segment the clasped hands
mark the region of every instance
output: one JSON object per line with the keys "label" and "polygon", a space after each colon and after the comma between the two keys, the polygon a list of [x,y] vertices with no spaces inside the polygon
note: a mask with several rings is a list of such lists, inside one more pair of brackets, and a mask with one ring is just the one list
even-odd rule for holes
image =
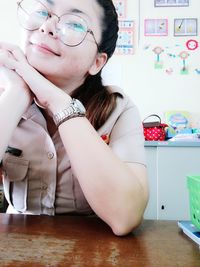
{"label": "clasped hands", "polygon": [[51,106],[55,98],[55,93],[61,95],[62,97],[64,93],[66,98],[66,93],[59,88],[48,80],[40,73],[28,63],[27,59],[22,50],[17,46],[12,44],[4,43],[0,42],[0,94],[7,90],[19,90],[20,88],[22,94],[28,94],[29,100],[29,106],[32,102],[33,98],[37,99],[37,103],[44,108],[48,109],[53,112],[53,106]]}

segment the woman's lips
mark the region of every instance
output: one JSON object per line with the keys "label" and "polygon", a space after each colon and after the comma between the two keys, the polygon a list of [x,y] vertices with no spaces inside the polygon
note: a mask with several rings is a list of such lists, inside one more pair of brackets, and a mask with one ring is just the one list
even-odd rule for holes
{"label": "woman's lips", "polygon": [[60,56],[60,54],[58,54],[55,50],[51,48],[47,45],[43,43],[33,43],[32,46],[33,44],[34,48],[41,52],[45,54],[49,54],[53,55],[51,54],[58,56]]}

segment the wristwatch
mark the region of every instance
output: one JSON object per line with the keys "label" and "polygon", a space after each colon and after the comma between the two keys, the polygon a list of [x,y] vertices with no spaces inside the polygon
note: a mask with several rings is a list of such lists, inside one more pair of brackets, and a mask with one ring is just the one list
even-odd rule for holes
{"label": "wristwatch", "polygon": [[63,122],[64,122],[72,118],[79,117],[84,117],[86,112],[86,110],[82,103],[77,99],[73,98],[72,99],[70,103],[67,107],[53,115],[53,118],[54,122],[58,128]]}

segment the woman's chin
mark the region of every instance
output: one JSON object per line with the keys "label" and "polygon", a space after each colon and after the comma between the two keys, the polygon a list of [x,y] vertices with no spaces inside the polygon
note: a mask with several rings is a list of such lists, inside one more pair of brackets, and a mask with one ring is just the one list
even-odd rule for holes
{"label": "woman's chin", "polygon": [[38,61],[40,60],[35,61],[37,60],[27,57],[27,60],[30,65],[44,76],[47,76],[52,74],[52,70],[53,69],[49,70],[49,66],[46,66],[48,65],[40,62]]}

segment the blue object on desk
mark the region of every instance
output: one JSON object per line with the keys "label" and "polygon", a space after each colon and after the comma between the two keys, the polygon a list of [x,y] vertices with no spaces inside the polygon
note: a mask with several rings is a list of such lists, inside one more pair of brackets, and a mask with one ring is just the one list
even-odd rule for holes
{"label": "blue object on desk", "polygon": [[172,127],[167,127],[166,130],[166,138],[169,139],[175,136],[176,134],[176,132],[174,128]]}
{"label": "blue object on desk", "polygon": [[181,129],[177,132],[180,134],[192,134],[192,128],[184,128],[182,129]]}
{"label": "blue object on desk", "polygon": [[190,222],[192,221],[179,221],[178,224],[178,226],[182,229],[184,233],[196,243],[200,246],[200,229],[198,229]]}

